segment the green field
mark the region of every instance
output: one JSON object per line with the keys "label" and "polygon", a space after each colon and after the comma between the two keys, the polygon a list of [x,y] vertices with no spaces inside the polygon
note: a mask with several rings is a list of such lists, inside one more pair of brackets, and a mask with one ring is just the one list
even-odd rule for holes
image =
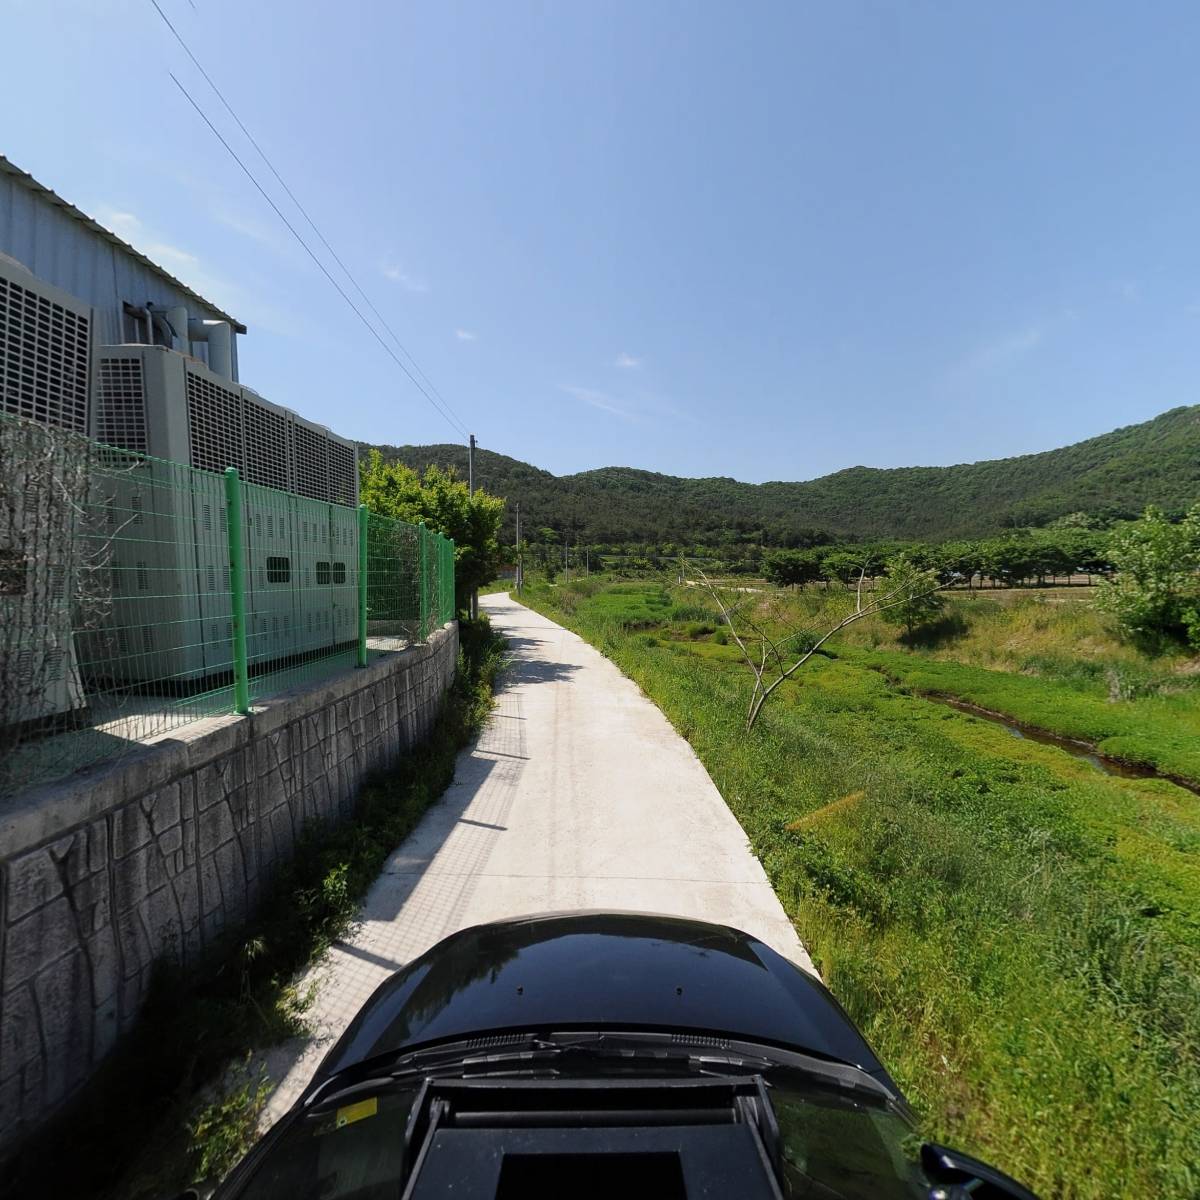
{"label": "green field", "polygon": [[928,1134],[989,1158],[1048,1197],[1195,1196],[1200,1187],[1200,797],[1165,779],[1114,778],[1061,749],[1015,738],[1002,726],[955,711],[919,693],[954,694],[1200,783],[1200,695],[1192,664],[1177,654],[1148,658],[1122,646],[1086,604],[954,599],[940,625],[914,647],[876,621],[855,625],[780,690],[750,735],[742,727],[751,678],[696,590],[593,581],[527,587],[524,601],[589,638],[654,699],[699,754],[739,820],[826,981],[868,1036],[920,1111]]}

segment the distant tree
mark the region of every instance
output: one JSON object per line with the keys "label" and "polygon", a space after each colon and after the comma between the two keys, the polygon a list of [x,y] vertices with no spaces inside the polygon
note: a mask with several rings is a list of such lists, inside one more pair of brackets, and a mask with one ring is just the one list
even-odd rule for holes
{"label": "distant tree", "polygon": [[1096,530],[1102,528],[1104,523],[1100,517],[1082,511],[1064,514],[1049,523],[1048,528],[1053,529],[1069,529]]}
{"label": "distant tree", "polygon": [[360,463],[361,477],[360,499],[372,512],[414,523],[424,522],[427,527],[455,541],[456,604],[460,610],[467,606],[471,592],[492,580],[501,560],[498,536],[506,502],[478,488],[472,497],[466,482],[459,479],[453,468],[445,470],[431,464],[422,475],[399,462],[385,462],[377,449]]}
{"label": "distant tree", "polygon": [[929,623],[942,612],[943,599],[938,590],[943,585],[936,570],[922,567],[906,556],[902,556],[889,562],[881,587],[893,598],[891,604],[881,610],[880,615],[888,624],[902,625],[909,638],[921,626]]}
{"label": "distant tree", "polygon": [[827,581],[848,584],[856,580],[861,572],[865,571],[868,578],[874,574],[873,556],[869,552],[859,548],[853,549],[836,549],[825,552],[821,560],[822,575]]}
{"label": "distant tree", "polygon": [[1068,532],[1068,543],[1074,563],[1073,570],[1083,572],[1090,577],[1095,574],[1108,574],[1114,568],[1108,551],[1109,534],[1101,531],[1080,531]]}
{"label": "distant tree", "polygon": [[771,582],[781,586],[800,586],[823,579],[820,554],[812,550],[780,550],[768,554],[763,561],[764,576]]}
{"label": "distant tree", "polygon": [[1033,572],[1031,549],[1027,540],[1011,538],[984,543],[983,552],[984,569],[987,575],[995,581],[1007,586],[1013,586],[1028,578]]}
{"label": "distant tree", "polygon": [[1102,583],[1096,599],[1097,606],[1113,615],[1127,635],[1140,638],[1162,636],[1185,638],[1193,647],[1200,647],[1200,504],[1196,505],[1177,523],[1171,521],[1159,507],[1148,507],[1141,518],[1118,528],[1111,535],[1107,552],[1117,571],[1114,581]]}
{"label": "distant tree", "polygon": [[947,584],[956,584],[965,582],[970,589],[975,575],[983,573],[984,563],[983,547],[980,543],[969,541],[954,541],[936,547],[933,557],[933,568],[937,573],[940,581]]}
{"label": "distant tree", "polygon": [[1044,582],[1046,576],[1070,575],[1075,568],[1074,556],[1069,538],[1057,531],[1043,534],[1039,539],[1039,543],[1035,554],[1035,568],[1039,583]]}

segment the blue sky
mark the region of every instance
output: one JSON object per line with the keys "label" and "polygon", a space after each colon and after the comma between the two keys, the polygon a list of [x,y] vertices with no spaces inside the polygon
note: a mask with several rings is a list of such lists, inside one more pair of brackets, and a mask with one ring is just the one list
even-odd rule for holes
{"label": "blue sky", "polygon": [[[685,4],[661,2],[459,3],[159,1],[427,375],[483,445],[561,473],[612,464],[751,480],[809,478],[850,465],[948,464],[1051,448],[1200,399],[1200,162],[1195,129],[1200,106],[1200,8],[1193,4]],[[145,0],[6,0],[1,151],[250,325],[240,347],[242,379],[266,396],[357,438],[395,443],[455,440],[454,432],[384,355],[180,95],[168,76],[174,70],[269,187],[270,177]]]}

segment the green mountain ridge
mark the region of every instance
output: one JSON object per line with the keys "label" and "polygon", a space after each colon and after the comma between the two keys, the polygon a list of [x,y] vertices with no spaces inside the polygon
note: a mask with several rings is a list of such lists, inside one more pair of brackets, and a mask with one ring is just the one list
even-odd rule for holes
{"label": "green mountain ridge", "polygon": [[[1003,459],[941,467],[874,468],[856,465],[810,481],[748,484],[727,477],[683,478],[628,467],[606,467],[560,477],[510,457],[485,450],[476,451],[476,484],[510,500],[506,535],[512,537],[512,503],[520,501],[523,529],[531,536],[545,526],[587,543],[671,542],[712,544],[750,535],[771,545],[802,545],[816,531],[847,539],[904,538],[931,540],[993,534],[1006,528],[1040,525],[1076,511],[1112,517],[1134,516],[1150,502],[1178,512],[1200,499],[1200,407],[1178,407],[1152,419],[1057,449]],[[421,470],[433,463],[466,474],[466,448],[443,444],[420,446],[378,446],[384,457]]]}

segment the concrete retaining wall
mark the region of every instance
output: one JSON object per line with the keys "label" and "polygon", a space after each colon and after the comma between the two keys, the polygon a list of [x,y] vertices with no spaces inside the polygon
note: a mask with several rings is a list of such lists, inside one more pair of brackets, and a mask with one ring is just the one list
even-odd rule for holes
{"label": "concrete retaining wall", "polygon": [[18,797],[0,812],[0,1149],[10,1147],[72,1095],[137,1017],[156,960],[192,963],[215,937],[248,918],[276,866],[290,856],[295,839],[307,821],[344,819],[365,776],[392,763],[427,734],[454,675],[458,642],[456,623],[435,633],[429,643],[273,698],[247,718],[223,717],[195,723],[102,769]]}

